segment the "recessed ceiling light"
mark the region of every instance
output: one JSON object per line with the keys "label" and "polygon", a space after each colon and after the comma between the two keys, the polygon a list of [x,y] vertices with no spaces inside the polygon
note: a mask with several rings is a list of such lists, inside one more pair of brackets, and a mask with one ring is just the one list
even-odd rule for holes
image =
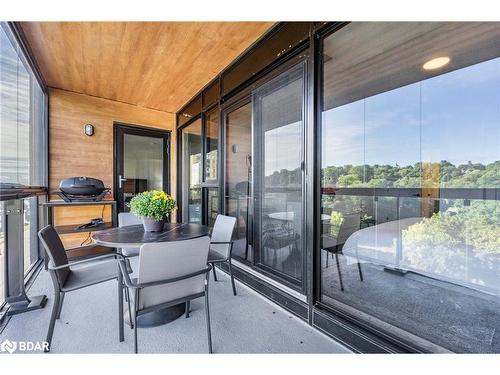
{"label": "recessed ceiling light", "polygon": [[432,59],[428,61],[423,64],[423,69],[426,70],[434,70],[442,67],[446,65],[450,62],[450,58],[447,56],[442,56],[444,57],[439,57]]}

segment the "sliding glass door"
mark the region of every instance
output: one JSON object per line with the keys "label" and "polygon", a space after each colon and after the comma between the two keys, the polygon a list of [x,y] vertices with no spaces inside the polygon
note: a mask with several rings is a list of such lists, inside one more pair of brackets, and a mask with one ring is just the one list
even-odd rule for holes
{"label": "sliding glass door", "polygon": [[233,256],[242,261],[249,262],[253,260],[252,222],[253,214],[251,210],[252,154],[252,107],[249,99],[227,109],[224,114],[225,124],[225,214],[236,218],[236,228],[234,234]]}
{"label": "sliding glass door", "polygon": [[304,178],[303,174],[304,158],[304,124],[303,120],[304,104],[304,65],[300,64],[260,87],[253,95],[253,107],[254,125],[253,129],[254,171],[254,239],[256,252],[255,263],[261,268],[293,284],[300,285],[303,273],[304,243],[304,227],[303,223],[304,209]]}
{"label": "sliding glass door", "polygon": [[237,218],[234,240],[233,256],[266,276],[273,278],[278,282],[294,289],[302,290],[304,277],[304,242],[305,238],[304,223],[304,84],[305,63],[301,62],[281,69],[281,73],[273,73],[273,77],[266,77],[233,104],[228,104],[223,113],[224,122],[225,168],[225,214]]}

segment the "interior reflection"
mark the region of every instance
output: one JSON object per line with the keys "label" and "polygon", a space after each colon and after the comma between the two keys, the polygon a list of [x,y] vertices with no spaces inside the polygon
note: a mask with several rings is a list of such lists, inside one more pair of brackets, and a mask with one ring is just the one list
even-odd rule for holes
{"label": "interior reflection", "polygon": [[[124,134],[123,143],[123,163],[125,180],[123,186],[124,202],[129,203],[133,196],[142,192],[149,190],[161,190],[163,185],[163,139],[154,137],[144,136],[140,136],[132,134]],[[129,206],[124,204],[124,210],[129,212]]]}

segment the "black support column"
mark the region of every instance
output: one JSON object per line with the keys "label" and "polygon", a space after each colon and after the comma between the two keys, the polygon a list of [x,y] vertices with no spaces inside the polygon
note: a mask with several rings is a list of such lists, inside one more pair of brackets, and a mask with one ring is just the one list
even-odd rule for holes
{"label": "black support column", "polygon": [[13,315],[42,308],[45,306],[47,299],[46,295],[42,295],[29,298],[26,293],[24,285],[24,220],[23,199],[16,199],[4,201],[4,220],[5,226],[4,230],[5,246],[5,286],[7,309],[7,316]]}

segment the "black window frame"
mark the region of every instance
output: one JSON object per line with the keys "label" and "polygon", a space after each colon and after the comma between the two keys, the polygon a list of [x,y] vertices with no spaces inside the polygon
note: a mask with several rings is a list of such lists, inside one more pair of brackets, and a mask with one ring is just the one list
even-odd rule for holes
{"label": "black window frame", "polygon": [[[201,195],[201,223],[208,226],[208,213],[207,190],[217,188],[219,197],[218,208],[218,212],[221,213],[221,200],[222,200],[220,184],[221,178],[221,113],[219,101],[218,101],[199,111],[199,113],[177,127],[176,133],[177,137],[177,202],[178,207],[177,214],[177,222],[184,222],[182,205],[185,203],[182,198],[183,194],[183,159],[182,138],[184,129],[198,120],[201,120],[201,158],[202,162]],[[217,114],[217,128],[218,135],[217,148],[217,179],[206,181],[206,154],[207,120],[208,114],[215,111]],[[177,117],[182,116],[178,114]]]}
{"label": "black window frame", "polygon": [[[44,160],[42,164],[42,170],[38,171],[42,177],[41,181],[44,185],[22,185],[16,184],[2,185],[0,192],[0,204],[4,205],[4,211],[3,215],[5,245],[7,242],[7,227],[13,228],[16,233],[24,230],[19,220],[9,219],[6,211],[7,201],[21,206],[21,212],[24,212],[24,201],[30,198],[35,200],[32,206],[37,208],[35,213],[31,213],[37,226],[37,231],[46,224],[46,216],[40,205],[48,200],[49,158],[49,104],[48,87],[43,78],[21,26],[18,22],[0,22],[0,26],[7,35],[16,46],[18,57],[37,83],[42,93],[42,128],[39,134],[43,136],[45,141],[42,153]],[[37,249],[30,249],[31,255],[37,254],[37,259],[31,263],[28,269],[9,269],[8,250],[6,244],[4,264],[0,265],[5,268],[4,272],[5,278],[3,285],[4,291],[4,300],[0,302],[0,324],[8,313],[9,281],[8,273],[12,272],[13,276],[9,280],[22,280],[22,285],[15,285],[14,289],[23,290],[33,282],[45,259],[45,252],[38,238],[30,238],[30,246],[35,245]],[[16,250],[24,253],[24,247]],[[30,174],[34,173],[30,169]]]}
{"label": "black window frame", "polygon": [[[341,301],[336,307],[321,300],[322,289],[321,264],[321,223],[320,219],[322,188],[321,182],[322,152],[322,130],[324,66],[323,61],[323,41],[353,22],[334,22],[320,28],[314,33],[315,79],[314,110],[316,135],[315,142],[316,155],[314,169],[316,174],[314,178],[314,205],[315,209],[314,222],[314,287],[312,293],[312,314],[317,316],[327,314],[333,317],[328,324],[349,324],[358,334],[351,339],[354,345],[351,349],[358,351],[357,347],[370,347],[364,352],[419,353],[434,353],[449,352],[448,349],[428,340],[424,337],[415,335],[390,323],[381,323],[388,327],[385,329],[376,324],[371,323],[368,317],[378,319],[378,316],[371,316],[353,307],[346,305],[343,309]],[[460,199],[469,200],[473,199],[500,200],[500,189],[490,188],[447,188],[442,190],[440,197],[444,199]],[[337,193],[349,192],[349,194],[370,195],[380,197],[386,196],[397,197],[421,197],[421,188],[409,189],[403,193],[397,188],[357,188],[355,193],[353,188],[336,188]],[[368,335],[371,344],[367,345],[359,335]]]}
{"label": "black window frame", "polygon": [[[314,36],[314,45],[315,67],[314,82],[315,86],[314,95],[315,138],[314,181],[314,226],[313,279],[314,285],[311,297],[312,314],[317,322],[312,324],[319,328],[319,321],[318,316],[324,315],[325,312],[335,317],[335,320],[325,323],[332,326],[346,324],[352,325],[349,341],[348,346],[356,352],[358,347],[364,348],[360,352],[387,352],[394,353],[399,352],[422,353],[429,352],[427,348],[418,345],[412,336],[405,340],[386,331],[382,331],[377,327],[368,323],[354,314],[325,303],[321,300],[322,286],[321,263],[321,223],[320,219],[322,187],[321,189],[322,141],[323,86],[324,76],[323,41],[352,22],[336,22],[320,29]],[[338,330],[338,327],[330,327],[331,330]],[[366,334],[374,336],[370,337],[361,337]]]}
{"label": "black window frame", "polygon": [[[221,107],[221,111],[220,120],[222,121],[221,128],[223,132],[221,137],[222,145],[221,153],[219,158],[224,161],[226,160],[226,125],[227,114],[247,104],[252,105],[253,99],[253,92],[259,87],[274,79],[301,64],[304,64],[304,102],[303,106],[304,138],[304,162],[307,166],[309,155],[310,147],[307,147],[306,140],[309,128],[313,126],[310,122],[308,105],[309,101],[309,68],[310,48],[309,41],[303,43],[283,59],[276,62],[262,73],[256,80],[252,80],[245,88],[225,100]],[[306,248],[303,259],[302,270],[302,278],[299,283],[291,278],[268,270],[268,267],[257,266],[254,259],[252,262],[239,260],[265,276],[270,278],[293,290],[305,295],[307,293],[311,271],[307,247],[309,234],[308,235],[306,225],[304,225],[305,246]],[[222,170],[220,175],[222,196],[226,194],[226,171],[225,162],[222,165]],[[309,189],[305,186],[307,183],[307,177],[305,177],[303,197],[306,197]],[[226,210],[225,198],[219,211],[225,214]],[[307,213],[308,207],[303,207],[303,217],[307,219]],[[252,138],[253,136],[254,119],[252,114]],[[253,200],[253,184],[252,188],[250,201]],[[254,235],[252,229],[250,235]],[[251,205],[253,212],[253,201]]]}

